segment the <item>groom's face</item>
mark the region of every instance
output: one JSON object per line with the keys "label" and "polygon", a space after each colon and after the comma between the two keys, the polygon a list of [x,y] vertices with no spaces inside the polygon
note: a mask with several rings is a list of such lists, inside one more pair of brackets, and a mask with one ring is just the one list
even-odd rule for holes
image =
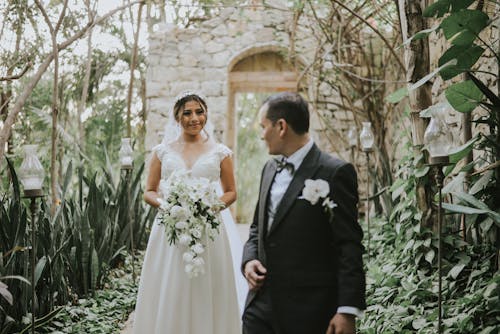
{"label": "groom's face", "polygon": [[267,112],[268,108],[267,105],[263,105],[259,112],[259,118],[261,129],[261,139],[265,141],[268,148],[269,154],[274,155],[281,154],[282,148],[282,140],[280,136],[280,129],[277,121],[274,125],[272,121],[267,118]]}

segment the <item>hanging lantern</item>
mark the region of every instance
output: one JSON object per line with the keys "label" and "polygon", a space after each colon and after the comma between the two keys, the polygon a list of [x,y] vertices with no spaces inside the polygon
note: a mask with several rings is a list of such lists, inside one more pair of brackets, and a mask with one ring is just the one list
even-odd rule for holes
{"label": "hanging lantern", "polygon": [[19,169],[19,177],[24,189],[25,197],[34,197],[43,196],[42,187],[45,174],[43,167],[39,160],[37,155],[37,151],[38,145],[24,145],[24,158]]}
{"label": "hanging lantern", "polygon": [[349,130],[347,135],[349,147],[352,148],[356,147],[357,145],[357,134],[356,127],[354,126],[352,126]]}
{"label": "hanging lantern", "polygon": [[431,119],[424,133],[424,142],[431,158],[429,160],[430,164],[445,164],[449,162],[449,154],[453,141],[451,132],[445,121],[445,115],[447,107],[444,103],[439,107],[433,108],[431,112]]}
{"label": "hanging lantern", "polygon": [[122,138],[121,145],[119,152],[120,161],[122,170],[123,169],[131,169],[133,164],[133,150],[130,143],[130,138]]}
{"label": "hanging lantern", "polygon": [[360,135],[360,140],[363,151],[368,152],[369,152],[373,151],[374,139],[374,135],[371,129],[371,122],[362,122],[363,127],[361,132]]}

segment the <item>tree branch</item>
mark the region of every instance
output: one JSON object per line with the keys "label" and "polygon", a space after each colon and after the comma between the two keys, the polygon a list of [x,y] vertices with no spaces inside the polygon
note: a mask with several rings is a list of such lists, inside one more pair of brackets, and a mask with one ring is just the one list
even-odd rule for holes
{"label": "tree branch", "polygon": [[16,75],[8,76],[4,77],[0,77],[0,81],[11,81],[16,80],[20,78],[32,67],[33,63],[31,62],[29,62],[22,71],[22,72]]}
{"label": "tree branch", "polygon": [[389,42],[383,35],[379,30],[374,27],[367,21],[358,14],[353,11],[348,7],[342,3],[337,0],[331,0],[331,1],[336,3],[348,11],[353,15],[362,21],[379,36],[388,47],[391,53],[394,57],[399,65],[402,71],[406,71],[406,69],[402,62],[391,46]]}
{"label": "tree branch", "polygon": [[[18,114],[22,109],[26,101],[41,78],[53,60],[54,55],[52,52],[47,55],[35,74],[27,84],[15,103],[4,122],[3,126],[0,131],[0,166],[3,161],[5,149],[5,145],[10,135],[12,127]],[[133,2],[123,5],[109,12],[93,21],[89,22],[86,26],[62,43],[58,45],[58,50],[60,51],[65,49],[74,42],[86,34],[90,28],[103,22],[116,13],[130,6],[143,2],[145,0],[138,0]]]}

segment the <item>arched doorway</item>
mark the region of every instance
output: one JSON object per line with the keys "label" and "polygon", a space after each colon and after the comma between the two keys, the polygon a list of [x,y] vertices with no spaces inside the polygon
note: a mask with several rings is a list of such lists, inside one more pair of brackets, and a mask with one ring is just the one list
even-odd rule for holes
{"label": "arched doorway", "polygon": [[285,91],[297,91],[298,74],[282,55],[282,51],[274,47],[251,49],[241,54],[231,62],[228,75],[228,102],[226,136],[225,141],[233,150],[235,154],[234,158],[238,188],[238,201],[235,212],[236,220],[241,223],[247,223],[251,220],[258,193],[260,170],[263,164],[268,158],[267,151],[264,144],[260,142],[257,114],[259,106],[266,97],[274,92]]}

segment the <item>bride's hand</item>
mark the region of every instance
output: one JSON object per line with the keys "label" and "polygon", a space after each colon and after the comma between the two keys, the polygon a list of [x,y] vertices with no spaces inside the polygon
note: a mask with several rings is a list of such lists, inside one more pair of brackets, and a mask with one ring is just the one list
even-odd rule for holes
{"label": "bride's hand", "polygon": [[249,284],[250,290],[258,290],[263,284],[265,279],[265,275],[267,271],[265,267],[261,263],[259,260],[251,260],[246,263],[244,271],[245,277]]}

